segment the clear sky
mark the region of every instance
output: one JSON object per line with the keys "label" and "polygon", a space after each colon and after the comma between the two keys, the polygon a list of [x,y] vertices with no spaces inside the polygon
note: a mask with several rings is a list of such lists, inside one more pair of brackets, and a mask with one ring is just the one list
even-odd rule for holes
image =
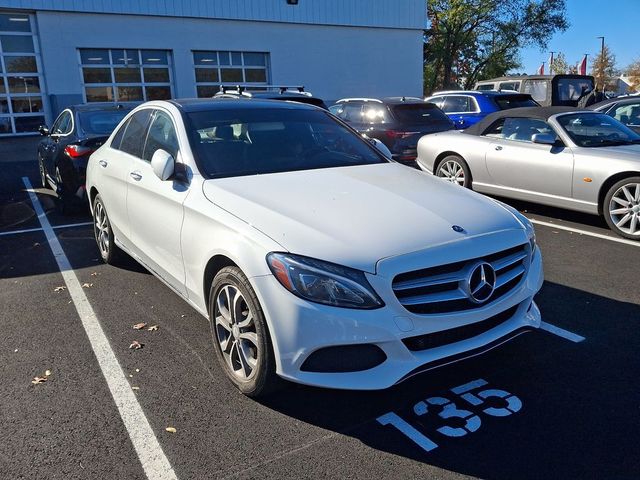
{"label": "clear sky", "polygon": [[521,62],[523,66],[519,71],[529,74],[534,74],[542,62],[545,61],[545,73],[548,73],[549,51],[559,51],[563,52],[569,64],[574,64],[580,61],[585,53],[589,53],[588,71],[591,71],[591,60],[600,50],[601,40],[595,37],[605,36],[605,42],[616,56],[616,64],[618,68],[624,69],[634,60],[640,58],[640,0],[566,0],[567,14],[570,26],[564,33],[557,33],[552,37],[547,49],[541,51],[537,48],[530,48],[522,49],[520,53]]}

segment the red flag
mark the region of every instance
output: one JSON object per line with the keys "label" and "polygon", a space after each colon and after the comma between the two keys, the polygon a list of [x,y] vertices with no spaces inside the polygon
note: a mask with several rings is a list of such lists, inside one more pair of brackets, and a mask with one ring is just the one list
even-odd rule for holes
{"label": "red flag", "polygon": [[542,62],[542,63],[537,72],[538,75],[544,75],[544,68],[545,62]]}
{"label": "red flag", "polygon": [[586,75],[587,69],[587,55],[585,55],[583,59],[580,63],[578,70],[580,75]]}

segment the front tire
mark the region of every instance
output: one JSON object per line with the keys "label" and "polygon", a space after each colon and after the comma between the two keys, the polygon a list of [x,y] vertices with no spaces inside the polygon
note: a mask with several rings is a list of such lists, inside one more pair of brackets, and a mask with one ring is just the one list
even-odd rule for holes
{"label": "front tire", "polygon": [[275,371],[275,359],[265,318],[257,297],[245,275],[236,267],[224,267],[215,277],[210,288],[209,301],[209,312],[211,332],[217,359],[230,381],[245,395],[255,398],[269,394],[280,386],[280,380]]}
{"label": "front tire", "polygon": [[113,265],[122,257],[122,251],[116,246],[113,231],[107,213],[99,193],[95,198],[93,204],[93,214],[94,234],[99,251],[102,259],[105,263]]}
{"label": "front tire", "polygon": [[629,177],[616,183],[610,188],[605,197],[602,210],[606,221],[611,230],[622,237],[635,240],[640,240],[640,177]]}
{"label": "front tire", "polygon": [[435,171],[435,175],[450,182],[466,188],[471,188],[471,172],[465,160],[461,157],[457,155],[448,155],[441,160],[437,165]]}

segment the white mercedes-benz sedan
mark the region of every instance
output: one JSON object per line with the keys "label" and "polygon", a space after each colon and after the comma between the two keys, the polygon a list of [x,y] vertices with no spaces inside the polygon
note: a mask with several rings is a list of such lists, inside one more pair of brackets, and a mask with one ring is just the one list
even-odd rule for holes
{"label": "white mercedes-benz sedan", "polygon": [[342,389],[383,389],[435,366],[478,354],[540,324],[540,313],[533,299],[543,280],[541,256],[530,221],[508,206],[387,159],[368,141],[329,113],[311,105],[253,99],[214,99],[146,102],[131,112],[87,164],[87,184],[99,252],[106,263],[115,263],[123,251],[137,260],[209,320],[218,361],[231,381],[246,395],[257,396],[273,390],[281,378],[305,384]]}

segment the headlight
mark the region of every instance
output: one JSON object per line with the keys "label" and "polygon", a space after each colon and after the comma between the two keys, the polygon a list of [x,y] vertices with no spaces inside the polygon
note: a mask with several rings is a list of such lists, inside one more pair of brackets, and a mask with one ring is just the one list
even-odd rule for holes
{"label": "headlight", "polygon": [[284,253],[269,253],[266,259],[271,271],[278,280],[287,290],[300,297],[313,302],[339,307],[365,309],[379,308],[384,304],[367,281],[363,272],[357,270],[310,258]]}

